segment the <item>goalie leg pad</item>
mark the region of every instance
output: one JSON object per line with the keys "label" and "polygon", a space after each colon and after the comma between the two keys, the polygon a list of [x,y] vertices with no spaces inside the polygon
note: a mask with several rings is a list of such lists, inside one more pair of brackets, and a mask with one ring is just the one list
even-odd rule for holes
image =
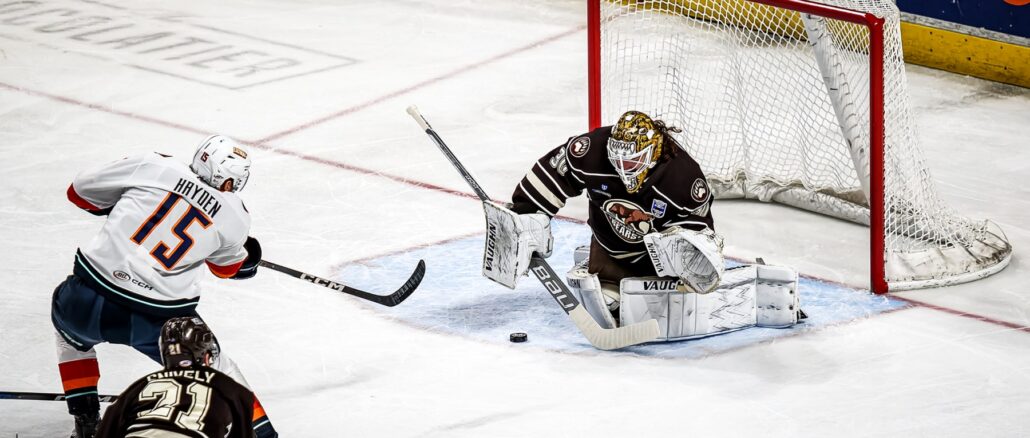
{"label": "goalie leg pad", "polygon": [[719,287],[707,294],[688,292],[689,287],[676,278],[658,277],[634,277],[623,279],[621,285],[620,325],[625,325],[652,319],[658,320],[660,329],[659,341],[687,340],[730,332],[753,326],[784,328],[796,325],[799,307],[796,272],[790,268],[760,265],[747,265],[726,270]]}
{"label": "goalie leg pad", "polygon": [[608,296],[611,292],[605,291],[597,275],[589,273],[587,269],[587,262],[585,259],[568,272],[566,278],[571,290],[587,312],[602,327],[608,329],[616,327],[616,322],[611,312],[611,305],[616,305],[618,301]]}
{"label": "goalie leg pad", "polygon": [[756,291],[757,303],[757,320],[756,325],[763,327],[783,328],[792,326],[797,323],[800,309],[800,301],[798,293],[798,275],[795,270],[787,267],[763,265],[757,265]]}
{"label": "goalie leg pad", "polygon": [[514,289],[519,278],[527,273],[532,253],[537,252],[546,257],[551,254],[553,243],[550,227],[550,220],[545,214],[517,214],[497,203],[484,200],[483,205],[485,214],[487,231],[485,244],[482,273],[486,277],[509,288]]}

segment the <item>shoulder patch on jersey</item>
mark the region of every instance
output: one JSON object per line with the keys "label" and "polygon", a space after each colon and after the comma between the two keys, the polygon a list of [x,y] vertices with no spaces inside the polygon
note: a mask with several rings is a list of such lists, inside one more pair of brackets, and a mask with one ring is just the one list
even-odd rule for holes
{"label": "shoulder patch on jersey", "polygon": [[667,208],[667,203],[658,199],[654,199],[652,203],[651,210],[651,214],[656,218],[663,218],[666,212]]}
{"label": "shoulder patch on jersey", "polygon": [[586,155],[589,149],[590,145],[590,138],[586,136],[582,136],[576,138],[570,142],[569,147],[569,154],[575,157],[580,158]]}
{"label": "shoulder patch on jersey", "polygon": [[704,202],[709,198],[710,192],[706,182],[703,178],[697,178],[693,183],[690,190],[691,198],[695,201],[700,203]]}
{"label": "shoulder patch on jersey", "polygon": [[646,212],[638,205],[629,201],[620,199],[610,199],[602,204],[601,209],[613,230],[620,238],[629,243],[639,243],[643,241],[643,236],[653,230],[652,215]]}

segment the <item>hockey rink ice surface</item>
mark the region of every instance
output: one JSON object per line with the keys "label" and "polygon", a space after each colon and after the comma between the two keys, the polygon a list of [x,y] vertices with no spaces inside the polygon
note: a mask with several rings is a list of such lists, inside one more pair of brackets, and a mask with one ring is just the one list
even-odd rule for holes
{"label": "hockey rink ice surface", "polygon": [[[415,103],[494,199],[506,199],[537,157],[587,128],[585,4],[580,1],[308,1],[136,2],[0,0],[0,227],[5,248],[0,254],[0,390],[60,392],[49,305],[52,290],[71,270],[74,251],[93,237],[103,220],[77,210],[64,195],[77,171],[133,154],[158,151],[186,160],[208,133],[224,133],[249,144],[254,160],[251,179],[241,195],[253,216],[252,235],[260,239],[267,260],[383,294],[398,288],[420,257],[428,262],[424,284],[408,301],[391,310],[266,270],[248,282],[206,278],[200,311],[246,376],[284,437],[651,437],[699,435],[737,437],[1030,436],[1030,269],[1021,262],[1030,245],[1030,90],[909,66],[910,93],[922,146],[942,197],[965,215],[997,221],[1015,248],[1011,265],[991,278],[958,286],[876,296],[868,294],[868,228],[785,207],[717,200],[712,210],[729,258],[795,266],[802,273],[801,300],[811,320],[788,330],[749,330],[701,340],[604,352],[591,349],[533,278],[525,278],[513,292],[480,277],[483,212],[465,183],[403,109]],[[0,437],[68,437],[73,425],[63,403],[0,400]],[[101,393],[115,393],[157,365],[125,346],[100,346]],[[571,249],[586,242],[586,203],[578,198],[555,224],[556,248],[551,260],[560,274],[571,265]],[[527,331],[529,343],[507,343],[512,331]]]}

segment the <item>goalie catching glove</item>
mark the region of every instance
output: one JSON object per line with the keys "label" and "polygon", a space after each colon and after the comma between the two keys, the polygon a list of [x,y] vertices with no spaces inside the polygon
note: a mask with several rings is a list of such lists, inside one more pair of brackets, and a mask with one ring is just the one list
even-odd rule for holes
{"label": "goalie catching glove", "polygon": [[483,201],[486,222],[486,236],[482,271],[484,276],[511,289],[515,289],[519,277],[527,273],[532,255],[535,251],[545,258],[552,253],[553,240],[550,227],[550,218],[546,215],[538,213],[528,214],[517,214],[501,204],[490,201]]}
{"label": "goalie catching glove", "polygon": [[722,254],[723,240],[721,236],[706,227],[703,231],[695,231],[677,227],[673,227],[663,232],[646,234],[643,238],[649,256],[659,277],[678,277],[693,292],[704,294],[712,291],[719,285],[725,269],[725,262]]}

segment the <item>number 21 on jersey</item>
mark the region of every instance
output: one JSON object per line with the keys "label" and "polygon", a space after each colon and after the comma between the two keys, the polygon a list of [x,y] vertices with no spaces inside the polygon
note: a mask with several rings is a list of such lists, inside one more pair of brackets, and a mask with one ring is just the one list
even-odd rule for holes
{"label": "number 21 on jersey", "polygon": [[[172,270],[193,246],[195,241],[188,231],[195,222],[204,229],[208,228],[213,222],[202,211],[187,202],[188,207],[185,213],[175,222],[171,226],[171,231],[178,240],[174,247],[163,241],[159,241],[149,253],[167,270]],[[156,228],[162,224],[168,214],[178,202],[182,201],[182,197],[174,193],[169,193],[165,198],[130,238],[138,245],[142,245]]]}
{"label": "number 21 on jersey", "polygon": [[[141,420],[158,420],[171,422],[187,430],[196,431],[202,430],[204,426],[204,419],[211,401],[211,387],[195,382],[188,385],[184,395],[182,384],[172,379],[156,379],[149,382],[142,390],[139,395],[139,402],[157,401],[151,411],[138,413],[137,418]],[[185,410],[181,405],[185,394],[190,395],[192,401]]]}

